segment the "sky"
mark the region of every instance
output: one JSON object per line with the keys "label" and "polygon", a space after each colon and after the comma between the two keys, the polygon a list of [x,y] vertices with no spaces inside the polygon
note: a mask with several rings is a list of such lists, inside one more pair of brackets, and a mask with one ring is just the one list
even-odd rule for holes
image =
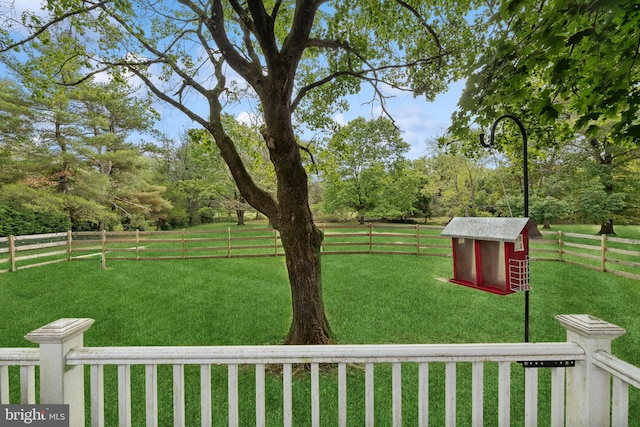
{"label": "sky", "polygon": [[[451,123],[451,115],[457,108],[457,103],[464,88],[464,81],[460,81],[451,83],[447,91],[437,96],[431,103],[422,97],[415,98],[411,93],[401,93],[388,100],[387,108],[401,131],[403,139],[411,146],[406,156],[409,159],[416,159],[429,153],[427,142],[444,134]],[[156,108],[161,115],[161,119],[156,125],[156,129],[169,136],[176,139],[187,129],[198,126],[180,112],[165,104],[156,104]],[[364,94],[350,99],[350,110],[332,116],[335,121],[340,124],[345,124],[354,119],[360,117],[370,120],[379,117],[381,107],[366,103],[370,98]],[[236,108],[229,112],[242,122],[247,122],[252,113],[246,109]],[[313,135],[302,135],[303,139],[309,140]]]}
{"label": "sky", "polygon": [[[451,122],[451,115],[456,109],[457,103],[464,87],[464,82],[453,82],[449,87],[447,91],[437,96],[433,102],[428,102],[422,97],[414,98],[412,94],[395,92],[395,96],[387,101],[387,108],[401,131],[404,139],[411,147],[406,157],[413,159],[426,155],[428,151],[427,142],[444,134]],[[186,129],[199,126],[189,119],[182,113],[166,104],[156,103],[156,110],[160,113],[161,119],[156,125],[157,130],[176,140],[183,134]],[[380,114],[380,107],[366,103],[371,99],[370,95],[364,93],[350,99],[350,110],[335,115],[333,119],[338,123],[343,124],[358,117],[362,117],[368,120],[377,118]],[[11,6],[15,7],[16,16],[27,10],[38,10],[43,0],[0,0],[0,8],[5,9]],[[230,111],[238,120],[243,121],[252,115],[251,111],[237,107]],[[313,135],[302,135],[303,139],[310,140]],[[206,104],[201,107],[206,111]],[[206,113],[201,114],[206,118]]]}

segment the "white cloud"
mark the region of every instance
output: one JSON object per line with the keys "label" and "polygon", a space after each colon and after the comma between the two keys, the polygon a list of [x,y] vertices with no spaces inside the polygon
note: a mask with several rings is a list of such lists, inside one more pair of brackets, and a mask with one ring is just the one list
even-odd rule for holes
{"label": "white cloud", "polygon": [[[451,123],[451,114],[457,109],[457,102],[464,87],[463,81],[451,84],[448,91],[436,97],[433,102],[428,102],[423,97],[414,98],[412,94],[396,90],[386,90],[385,94],[394,96],[387,99],[385,108],[395,121],[402,133],[402,137],[411,147],[407,155],[411,160],[425,155],[427,150],[426,142],[444,134]],[[349,111],[334,116],[334,121],[343,124],[360,116],[368,120],[378,118],[382,113],[381,105],[371,105],[371,94],[363,93],[351,100],[351,107]]]}
{"label": "white cloud", "polygon": [[464,86],[464,82],[456,82],[451,84],[446,92],[437,96],[433,102],[428,102],[421,98],[412,98],[407,100],[392,112],[403,134],[404,140],[412,146],[408,154],[408,158],[416,158],[425,155],[427,150],[427,142],[443,135],[451,124],[451,115],[457,108],[457,104]]}
{"label": "white cloud", "polygon": [[262,122],[262,118],[258,115],[257,114],[246,111],[242,111],[236,115],[236,120],[239,122],[244,124],[248,126],[254,126],[258,125]]}
{"label": "white cloud", "polygon": [[343,113],[336,113],[332,118],[333,121],[338,124],[342,126],[347,124],[349,122],[348,121]]}

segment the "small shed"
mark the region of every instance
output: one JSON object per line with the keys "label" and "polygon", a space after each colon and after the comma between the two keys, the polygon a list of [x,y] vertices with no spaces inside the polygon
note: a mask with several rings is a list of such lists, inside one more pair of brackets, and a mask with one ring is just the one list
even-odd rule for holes
{"label": "small shed", "polygon": [[542,237],[536,226],[529,218],[495,218],[473,217],[455,217],[444,229],[440,235],[452,238],[453,265],[454,275],[450,282],[501,295],[505,295],[529,289],[529,274],[528,253],[529,237]]}

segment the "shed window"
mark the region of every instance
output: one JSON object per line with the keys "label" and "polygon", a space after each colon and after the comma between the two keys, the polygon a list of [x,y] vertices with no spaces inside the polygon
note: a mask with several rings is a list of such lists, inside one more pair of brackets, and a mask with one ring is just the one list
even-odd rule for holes
{"label": "shed window", "polygon": [[517,251],[524,251],[523,236],[521,233],[516,239],[514,243],[514,250]]}

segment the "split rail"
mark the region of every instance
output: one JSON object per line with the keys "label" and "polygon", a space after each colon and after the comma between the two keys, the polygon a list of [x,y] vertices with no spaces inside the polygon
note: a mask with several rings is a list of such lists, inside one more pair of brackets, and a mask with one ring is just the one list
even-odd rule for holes
{"label": "split rail", "polygon": [[[109,262],[121,260],[157,261],[161,260],[284,256],[284,252],[278,231],[267,227],[228,227],[221,229],[208,230],[93,232],[72,232],[19,236],[0,237],[0,273],[20,270],[59,262],[98,260],[104,269]],[[348,254],[394,254],[424,256],[451,256],[451,242],[439,235],[443,227],[420,225],[409,226],[387,224],[341,225],[319,225],[324,235],[321,251],[325,255]],[[543,231],[544,239],[532,239],[530,243],[531,261],[555,261],[571,263],[582,267],[640,280],[640,240],[572,233]]]}

